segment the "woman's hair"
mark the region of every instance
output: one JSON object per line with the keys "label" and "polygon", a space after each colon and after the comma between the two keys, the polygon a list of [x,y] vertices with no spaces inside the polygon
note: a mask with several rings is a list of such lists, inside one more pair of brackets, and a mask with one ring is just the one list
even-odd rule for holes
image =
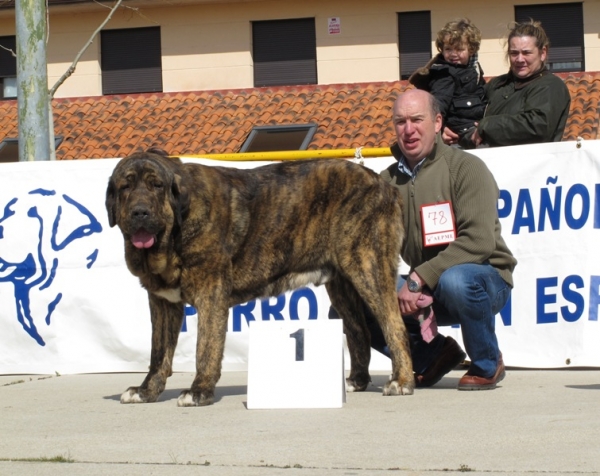
{"label": "woman's hair", "polygon": [[479,49],[481,42],[481,31],[467,18],[461,18],[449,22],[437,33],[436,46],[439,52],[442,52],[444,44],[448,43],[453,46],[461,44],[465,42],[467,43],[470,55],[476,53]]}
{"label": "woman's hair", "polygon": [[541,22],[530,19],[527,21],[519,23],[515,22],[510,26],[506,43],[507,51],[511,40],[516,37],[523,37],[527,36],[535,39],[536,46],[541,50],[544,48],[548,49],[550,45],[549,39],[545,31],[542,27]]}

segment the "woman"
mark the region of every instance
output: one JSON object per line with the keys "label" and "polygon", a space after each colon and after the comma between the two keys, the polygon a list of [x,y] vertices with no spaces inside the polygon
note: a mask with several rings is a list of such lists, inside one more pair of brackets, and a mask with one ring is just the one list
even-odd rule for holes
{"label": "woman", "polygon": [[[518,23],[509,31],[507,55],[510,63],[510,71],[491,80],[486,86],[486,93],[489,103],[484,117],[479,123],[471,139],[477,145],[498,146],[561,141],[570,108],[570,97],[568,89],[562,80],[549,72],[545,64],[550,41],[540,23],[533,21]],[[458,137],[446,128],[444,134],[444,141],[449,144],[457,143]]]}

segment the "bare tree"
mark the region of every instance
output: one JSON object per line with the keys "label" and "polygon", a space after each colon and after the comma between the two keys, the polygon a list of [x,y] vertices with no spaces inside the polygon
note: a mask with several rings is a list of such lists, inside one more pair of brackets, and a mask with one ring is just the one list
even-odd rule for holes
{"label": "bare tree", "polygon": [[16,0],[15,9],[17,61],[17,100],[19,133],[18,148],[20,161],[50,160],[49,122],[47,64],[46,54],[47,32],[46,9],[45,0]]}
{"label": "bare tree", "polygon": [[92,34],[82,49],[78,53],[70,66],[65,73],[61,76],[50,90],[48,103],[49,109],[49,141],[51,153],[51,160],[56,160],[55,147],[54,148],[55,141],[52,105],[52,100],[57,90],[64,82],[69,77],[73,74],[80,59],[89,46],[93,43],[94,39],[104,27],[112,17],[115,11],[118,9],[122,2],[122,0],[117,0],[104,20],[101,24]]}
{"label": "bare tree", "polygon": [[55,160],[54,132],[52,100],[58,88],[73,74],[81,57],[121,4],[123,0],[117,0],[111,8],[109,13],[102,23],[92,34],[87,42],[79,52],[68,69],[57,81],[52,88],[48,89],[47,62],[46,48],[49,29],[46,0],[16,0],[15,15],[17,38],[17,93],[19,137],[19,161],[46,160]]}
{"label": "bare tree", "polygon": [[79,52],[70,66],[67,70],[57,81],[54,86],[50,89],[49,93],[51,100],[56,92],[56,91],[64,82],[69,77],[73,74],[80,59],[89,46],[93,43],[94,39],[110,20],[115,12],[121,4],[123,0],[117,0],[114,5],[110,8],[110,12],[99,27],[94,31],[84,46]]}

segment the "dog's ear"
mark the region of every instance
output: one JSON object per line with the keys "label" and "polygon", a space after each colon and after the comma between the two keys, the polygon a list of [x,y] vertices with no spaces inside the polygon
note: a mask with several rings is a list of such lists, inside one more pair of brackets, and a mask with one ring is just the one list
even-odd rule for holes
{"label": "dog's ear", "polygon": [[116,201],[117,201],[116,187],[111,177],[108,183],[106,194],[105,205],[107,210],[109,223],[109,227],[115,227],[117,220],[117,209]]}
{"label": "dog's ear", "polygon": [[187,184],[187,180],[181,175],[175,172],[171,186],[171,192],[170,197],[171,205],[175,215],[177,224],[181,226],[184,218],[186,217],[189,210],[190,203],[189,188]]}
{"label": "dog's ear", "polygon": [[169,157],[169,154],[165,151],[164,150],[157,147],[151,147],[147,149],[146,153],[154,154],[159,155],[165,157]]}

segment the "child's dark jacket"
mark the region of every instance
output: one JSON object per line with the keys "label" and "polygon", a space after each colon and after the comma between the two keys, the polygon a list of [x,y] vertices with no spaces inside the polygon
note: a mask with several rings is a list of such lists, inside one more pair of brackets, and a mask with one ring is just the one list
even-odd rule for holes
{"label": "child's dark jacket", "polygon": [[428,91],[438,99],[444,119],[444,125],[459,134],[472,127],[477,122],[483,118],[486,104],[483,73],[479,64],[474,65],[457,65],[446,62],[441,53],[431,59],[427,65],[419,69],[408,79],[416,88]]}

